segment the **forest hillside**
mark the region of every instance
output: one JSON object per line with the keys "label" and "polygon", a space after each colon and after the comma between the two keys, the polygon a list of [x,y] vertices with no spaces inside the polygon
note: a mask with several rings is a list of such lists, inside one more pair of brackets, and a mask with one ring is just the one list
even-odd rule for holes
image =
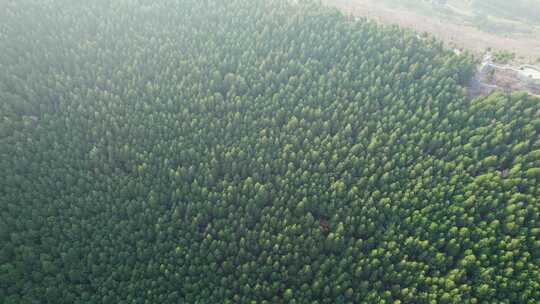
{"label": "forest hillside", "polygon": [[447,51],[440,42],[394,26],[382,26],[364,19],[352,20],[341,13],[310,1],[225,0],[171,0],[156,1],[8,0],[0,3],[0,225],[0,304],[50,303],[140,304],[153,303],[538,303],[540,299],[540,100],[523,93],[508,95],[498,93],[470,100],[463,89],[475,70],[470,56]]}

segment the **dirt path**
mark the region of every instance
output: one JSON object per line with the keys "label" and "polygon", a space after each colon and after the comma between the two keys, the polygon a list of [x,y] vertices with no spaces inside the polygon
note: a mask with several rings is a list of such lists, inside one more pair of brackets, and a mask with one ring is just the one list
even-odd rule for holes
{"label": "dirt path", "polygon": [[420,32],[428,32],[448,43],[455,46],[473,51],[475,53],[480,54],[489,47],[514,52],[519,56],[524,57],[525,61],[534,62],[540,57],[540,37],[529,37],[517,35],[510,37],[504,37],[484,32],[472,26],[465,24],[460,24],[425,15],[412,11],[408,11],[404,9],[391,7],[376,0],[323,0],[322,2],[358,16],[364,16],[382,23],[389,24],[397,24],[404,27],[412,28]]}

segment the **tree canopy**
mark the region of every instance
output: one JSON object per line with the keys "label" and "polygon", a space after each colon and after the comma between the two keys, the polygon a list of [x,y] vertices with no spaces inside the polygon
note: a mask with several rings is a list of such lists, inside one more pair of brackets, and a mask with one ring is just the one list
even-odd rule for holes
{"label": "tree canopy", "polygon": [[0,3],[0,250],[0,302],[8,304],[45,303],[321,303],[538,303],[540,299],[540,114],[539,99],[525,94],[497,94],[469,100],[463,91],[475,68],[469,55],[458,56],[431,37],[361,19],[356,20],[310,1],[244,0],[121,0],[8,0]]}

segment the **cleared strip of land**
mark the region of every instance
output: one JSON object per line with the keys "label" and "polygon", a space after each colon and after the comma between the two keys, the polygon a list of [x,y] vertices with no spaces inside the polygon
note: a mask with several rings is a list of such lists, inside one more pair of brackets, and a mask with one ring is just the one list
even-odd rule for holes
{"label": "cleared strip of land", "polygon": [[506,36],[485,32],[465,22],[461,22],[454,20],[447,20],[437,16],[429,16],[416,11],[409,10],[396,6],[392,6],[380,0],[323,0],[322,2],[328,5],[334,6],[347,12],[359,16],[367,17],[385,24],[397,24],[401,26],[414,29],[420,32],[427,32],[435,36],[449,44],[461,48],[467,49],[475,53],[479,54],[490,48],[515,52],[520,62],[534,62],[540,58],[540,36],[533,34],[514,34]]}

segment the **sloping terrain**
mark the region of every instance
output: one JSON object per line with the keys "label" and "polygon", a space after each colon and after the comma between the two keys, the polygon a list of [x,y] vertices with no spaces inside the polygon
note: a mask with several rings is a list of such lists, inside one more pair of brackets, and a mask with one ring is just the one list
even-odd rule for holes
{"label": "sloping terrain", "polygon": [[[479,20],[473,16],[475,11],[460,1],[449,1],[447,7],[432,6],[424,1],[418,1],[414,4],[410,1],[382,0],[322,0],[325,4],[337,7],[349,13],[359,16],[366,17],[388,24],[395,24],[414,29],[420,32],[427,32],[445,41],[448,45],[466,49],[478,54],[482,53],[489,48],[509,51],[516,53],[522,62],[533,63],[540,59],[540,28],[535,24],[526,24],[525,21],[508,20],[501,22],[501,16],[496,17],[499,22],[489,21],[494,18]],[[490,26],[503,32],[499,34],[488,30]],[[504,32],[506,28],[518,29],[514,32]],[[502,26],[505,24],[518,24],[514,26]],[[485,11],[491,8],[482,6]]]}
{"label": "sloping terrain", "polygon": [[475,68],[470,56],[459,56],[436,40],[419,37],[416,33],[363,20],[356,21],[312,1],[224,0],[47,0],[9,0],[0,2],[0,265],[0,304],[234,304],[329,304],[372,303],[411,304],[540,303],[540,99],[524,94],[496,94],[471,100],[464,95]]}

